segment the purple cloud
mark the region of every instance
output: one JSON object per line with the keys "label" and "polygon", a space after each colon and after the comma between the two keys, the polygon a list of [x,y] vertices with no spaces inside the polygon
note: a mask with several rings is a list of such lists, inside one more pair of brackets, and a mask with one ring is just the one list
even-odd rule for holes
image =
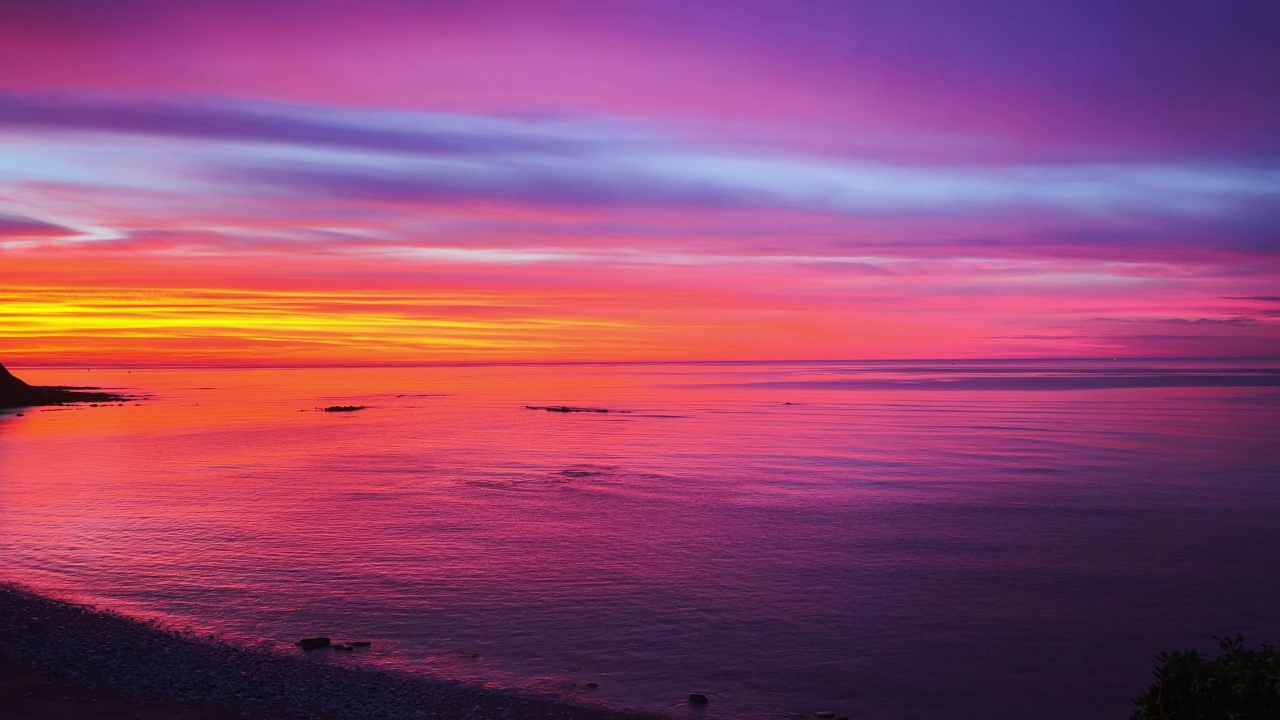
{"label": "purple cloud", "polygon": [[1259,324],[1257,320],[1247,317],[1215,318],[1093,318],[1093,322],[1136,324],[1157,324],[1183,326],[1251,326]]}
{"label": "purple cloud", "polygon": [[[1266,369],[1246,372],[1194,372],[1180,373],[1152,372],[1139,369],[1121,373],[1110,371],[1087,372],[1074,369],[1046,369],[1041,375],[1017,375],[1013,374],[964,376],[940,380],[918,379],[903,380],[881,379],[854,379],[799,381],[767,381],[735,385],[784,390],[913,390],[936,391],[960,390],[1023,391],[1067,391],[1139,388],[1280,387],[1280,372]],[[1210,342],[1219,338],[1205,337],[1196,340]],[[1176,340],[1190,339],[1177,335]]]}
{"label": "purple cloud", "polygon": [[6,215],[0,214],[0,239],[7,238],[44,238],[75,235],[77,231],[63,226],[37,219],[21,216]]}
{"label": "purple cloud", "polygon": [[117,95],[58,93],[25,94],[0,92],[0,126],[38,132],[43,135],[59,131],[92,131],[142,136],[266,143],[446,156],[532,153],[558,155],[582,154],[589,141],[546,132],[547,123],[425,113],[365,112],[335,108],[258,101],[252,102],[210,98],[138,97],[129,98]]}

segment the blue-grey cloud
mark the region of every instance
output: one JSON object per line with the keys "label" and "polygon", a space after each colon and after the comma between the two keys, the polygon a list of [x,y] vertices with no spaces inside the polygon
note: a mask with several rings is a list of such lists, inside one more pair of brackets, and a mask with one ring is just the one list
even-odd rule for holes
{"label": "blue-grey cloud", "polygon": [[[652,206],[730,208],[778,208],[826,214],[889,219],[1008,219],[1020,217],[1143,217],[1201,222],[1229,218],[1253,235],[1250,215],[1264,199],[1280,198],[1280,171],[1239,168],[1190,169],[1147,167],[918,168],[776,156],[738,156],[675,146],[656,146],[640,152],[601,148],[574,158],[499,154],[468,158],[468,162],[405,158],[249,162],[232,169],[231,180],[330,198],[386,199],[400,201],[489,200],[570,206]],[[1263,244],[1275,244],[1268,233]]]}

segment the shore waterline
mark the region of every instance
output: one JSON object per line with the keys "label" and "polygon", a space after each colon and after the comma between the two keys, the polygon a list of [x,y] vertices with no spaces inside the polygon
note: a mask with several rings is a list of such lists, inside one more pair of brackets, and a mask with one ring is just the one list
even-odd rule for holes
{"label": "shore waterline", "polygon": [[[46,598],[17,587],[0,585],[0,661],[6,660],[76,692],[104,690],[114,693],[117,706],[147,711],[153,703],[171,703],[168,716],[235,717],[251,718],[322,717],[331,720],[425,720],[469,717],[574,720],[654,720],[657,716],[563,703],[534,696],[486,691],[462,684],[323,662],[279,649],[233,647],[213,637],[201,637],[89,607]],[[19,705],[19,698],[6,698],[7,706]],[[146,717],[166,716],[152,711]]]}
{"label": "shore waterline", "polygon": [[[1230,631],[1274,643],[1280,588],[1269,570],[1280,502],[1280,394],[1248,368],[1005,364],[1000,366],[800,364],[337,369],[93,371],[82,381],[55,370],[25,371],[28,382],[126,387],[155,397],[140,406],[43,410],[0,422],[0,579],[222,635],[238,643],[287,642],[329,628],[372,638],[376,650],[353,662],[683,714],[689,692],[706,692],[712,716],[769,717],[825,709],[883,717],[1123,717],[1148,678],[1151,654]],[[525,405],[605,408],[611,413],[547,413]],[[316,411],[333,405],[367,407],[351,414]],[[935,384],[977,376],[988,386]]]}

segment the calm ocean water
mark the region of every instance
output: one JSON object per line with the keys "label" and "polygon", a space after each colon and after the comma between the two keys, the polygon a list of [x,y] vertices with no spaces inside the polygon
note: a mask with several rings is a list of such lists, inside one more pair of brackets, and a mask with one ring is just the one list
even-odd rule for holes
{"label": "calm ocean water", "polygon": [[[1213,648],[1212,634],[1243,632],[1251,642],[1280,640],[1280,373],[1276,364],[1132,362],[855,363],[206,370],[23,370],[29,382],[121,387],[152,396],[138,405],[36,409],[0,418],[0,579],[247,643],[289,643],[313,633],[374,641],[371,651],[315,661],[367,664],[692,716],[764,718],[826,710],[856,718],[1124,718],[1150,677],[1154,652],[1189,645]],[[561,414],[524,408],[550,404],[607,408],[616,412]],[[711,696],[705,713],[684,705],[690,691]],[[354,414],[316,412],[335,403],[369,406]]]}

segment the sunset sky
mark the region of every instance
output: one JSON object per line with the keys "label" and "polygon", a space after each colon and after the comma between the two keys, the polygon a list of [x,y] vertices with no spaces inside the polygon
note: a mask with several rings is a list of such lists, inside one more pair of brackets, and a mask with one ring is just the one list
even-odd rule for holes
{"label": "sunset sky", "polygon": [[0,3],[0,360],[13,365],[384,363],[459,361],[1041,357],[1280,356],[1280,4],[1270,2],[645,1],[350,2],[331,0],[45,0]]}

